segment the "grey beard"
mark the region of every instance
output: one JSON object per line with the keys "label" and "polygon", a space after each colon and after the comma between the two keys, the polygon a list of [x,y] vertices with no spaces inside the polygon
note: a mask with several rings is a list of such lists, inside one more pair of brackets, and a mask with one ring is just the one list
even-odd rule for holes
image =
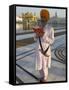
{"label": "grey beard", "polygon": [[38,21],[37,25],[38,23],[38,26],[42,27],[46,27],[44,26],[48,23],[43,21]]}
{"label": "grey beard", "polygon": [[46,23],[42,22],[41,23],[41,27],[46,27],[44,26],[48,23],[44,22]]}

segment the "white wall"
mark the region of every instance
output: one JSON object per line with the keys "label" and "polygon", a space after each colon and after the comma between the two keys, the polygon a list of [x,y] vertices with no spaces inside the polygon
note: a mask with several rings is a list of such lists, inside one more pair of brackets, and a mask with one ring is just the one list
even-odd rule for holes
{"label": "white wall", "polygon": [[7,90],[5,89],[9,90],[13,90],[11,89],[16,90],[14,89],[19,90],[19,89],[24,90],[30,90],[28,89],[33,90],[31,89],[36,90],[52,90],[50,89],[55,90],[60,90],[58,89],[62,90],[66,90],[64,89],[68,90],[69,88],[68,84],[69,84],[69,83],[64,83],[54,84],[50,84],[38,85],[34,85],[30,86],[32,85],[25,86],[27,85],[23,86],[24,85],[20,86],[15,86],[15,87],[8,84],[8,79],[9,75],[8,71],[9,73],[9,8],[8,6],[12,4],[29,4],[38,5],[53,6],[58,6],[69,7],[68,2],[69,4],[69,0],[0,0],[0,90]]}

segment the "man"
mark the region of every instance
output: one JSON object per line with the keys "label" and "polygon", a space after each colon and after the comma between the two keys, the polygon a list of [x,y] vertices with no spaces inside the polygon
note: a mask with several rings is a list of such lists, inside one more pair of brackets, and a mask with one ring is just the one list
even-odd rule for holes
{"label": "man", "polygon": [[49,10],[43,9],[40,11],[40,15],[41,19],[40,22],[41,20],[41,25],[37,26],[42,28],[44,33],[43,36],[40,37],[41,42],[42,46],[42,47],[44,51],[48,48],[47,52],[45,53],[48,53],[48,57],[46,54],[45,56],[43,52],[42,54],[42,52],[41,46],[39,40],[39,35],[36,33],[35,39],[37,40],[36,47],[36,69],[39,70],[41,76],[40,81],[42,82],[46,82],[48,78],[48,68],[52,67],[51,66],[51,44],[53,43],[54,39],[54,31],[53,27],[52,27],[48,24],[49,18],[50,20],[50,15],[48,11]]}

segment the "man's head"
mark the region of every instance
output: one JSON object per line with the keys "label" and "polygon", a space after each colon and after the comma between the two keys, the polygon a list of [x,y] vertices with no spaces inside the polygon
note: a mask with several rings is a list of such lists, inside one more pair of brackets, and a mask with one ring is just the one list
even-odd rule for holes
{"label": "man's head", "polygon": [[48,21],[50,17],[49,12],[47,9],[42,9],[40,12],[41,22],[43,25],[44,26]]}
{"label": "man's head", "polygon": [[40,15],[41,19],[47,22],[48,21],[50,17],[49,12],[47,9],[43,9],[40,11]]}

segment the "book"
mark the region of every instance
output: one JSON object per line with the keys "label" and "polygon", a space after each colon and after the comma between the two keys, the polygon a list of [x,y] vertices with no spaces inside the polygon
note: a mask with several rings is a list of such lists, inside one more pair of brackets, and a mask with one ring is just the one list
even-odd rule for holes
{"label": "book", "polygon": [[[24,85],[31,84],[29,85],[36,84],[41,84],[52,83],[67,82],[67,8],[65,7],[58,7],[42,6],[24,5],[19,5],[14,4],[9,6],[9,84],[14,85]],[[47,82],[44,81],[43,83],[41,80],[41,76],[40,72],[36,70],[35,63],[39,62],[35,60],[43,60],[43,56],[42,54],[41,58],[39,56],[40,52],[39,54],[40,49],[37,47],[39,46],[38,37],[36,41],[35,39],[34,41],[35,33],[40,37],[42,37],[44,34],[43,28],[41,26],[41,22],[40,11],[45,9],[49,10],[50,14],[54,17],[51,17],[51,21],[49,23],[54,29],[55,33],[52,34],[51,31],[49,37],[50,42],[53,38],[51,40],[52,35],[55,39],[54,44],[53,42],[52,47],[50,47],[52,58],[51,57],[52,63],[52,67],[48,70],[50,70]],[[44,37],[41,41],[43,49],[44,50],[48,44],[48,43],[44,41],[45,39]],[[36,59],[38,56],[40,59]],[[36,27],[36,26],[40,26],[41,27]],[[41,64],[44,65],[45,63]],[[39,20],[39,25],[38,23]],[[53,14],[54,12],[54,16]],[[44,19],[44,16],[43,17]]]}
{"label": "book", "polygon": [[33,27],[34,32],[40,37],[42,37],[44,34],[43,28],[39,27],[35,27],[34,29]]}

